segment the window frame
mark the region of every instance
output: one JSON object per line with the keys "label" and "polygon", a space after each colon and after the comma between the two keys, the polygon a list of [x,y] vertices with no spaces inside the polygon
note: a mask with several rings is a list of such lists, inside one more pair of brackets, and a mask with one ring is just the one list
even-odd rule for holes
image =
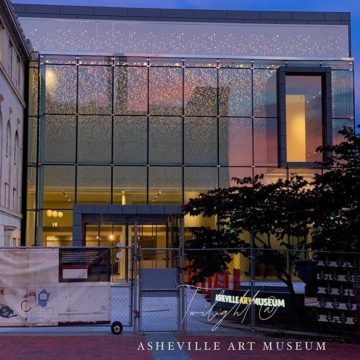
{"label": "window frame", "polygon": [[[304,67],[280,66],[277,71],[278,113],[278,157],[279,167],[284,168],[292,167],[301,168],[306,168],[313,167],[317,164],[314,162],[288,162],[287,159],[286,136],[286,76],[290,75],[297,76],[321,76],[322,96],[322,133],[323,143],[320,145],[332,145],[332,105],[331,82],[331,67]],[[325,160],[326,154],[324,154],[323,160]]]}

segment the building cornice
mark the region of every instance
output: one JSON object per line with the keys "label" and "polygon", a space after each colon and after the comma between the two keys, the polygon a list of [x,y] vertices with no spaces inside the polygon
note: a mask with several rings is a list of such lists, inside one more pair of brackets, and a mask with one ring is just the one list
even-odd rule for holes
{"label": "building cornice", "polygon": [[9,0],[2,0],[0,3],[0,13],[1,21],[8,31],[11,39],[18,53],[21,58],[23,63],[27,63],[30,58],[31,50],[28,42],[25,38],[25,36],[19,23],[17,19],[17,16]]}
{"label": "building cornice", "polygon": [[107,7],[85,6],[51,5],[21,4],[14,4],[14,7],[19,17],[71,18],[86,19],[127,20],[154,21],[167,21],[182,22],[186,21],[199,22],[238,23],[269,23],[292,24],[325,24],[350,25],[350,12],[304,12],[282,11],[250,11],[228,10],[208,10],[174,9],[142,8]]}

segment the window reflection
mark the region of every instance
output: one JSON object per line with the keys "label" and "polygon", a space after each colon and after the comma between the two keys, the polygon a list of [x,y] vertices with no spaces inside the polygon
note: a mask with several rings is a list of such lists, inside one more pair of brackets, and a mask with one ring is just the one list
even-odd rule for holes
{"label": "window reflection", "polygon": [[243,165],[252,165],[252,119],[226,118],[221,118],[219,125],[219,137],[220,165],[232,166]]}
{"label": "window reflection", "polygon": [[112,76],[111,67],[105,66],[79,66],[79,113],[90,114],[94,113],[99,114],[106,114],[111,113],[112,99]]}
{"label": "window reflection", "polygon": [[215,69],[207,68],[193,68],[189,69],[185,69],[185,86],[184,91],[185,113],[186,115],[209,116],[217,114],[217,94],[216,71]]}

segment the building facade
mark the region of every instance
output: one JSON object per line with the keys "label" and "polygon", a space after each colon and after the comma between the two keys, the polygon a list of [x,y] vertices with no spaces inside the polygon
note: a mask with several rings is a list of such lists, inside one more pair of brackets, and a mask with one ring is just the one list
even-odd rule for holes
{"label": "building facade", "polygon": [[[350,15],[346,13],[311,13],[174,10],[55,6],[15,5],[16,10],[25,33],[37,51],[31,62],[29,72],[29,107],[27,129],[26,245],[64,246],[69,245],[106,245],[130,240],[134,233],[134,218],[141,231],[145,247],[170,247],[177,244],[179,226],[173,215],[180,214],[180,206],[200,193],[216,187],[226,187],[233,184],[232,178],[265,174],[264,181],[271,181],[292,172],[310,176],[315,170],[313,165],[322,158],[315,150],[318,145],[340,142],[338,131],[345,125],[354,126],[353,60],[350,45]],[[194,226],[215,224],[213,220],[185,217],[185,238],[192,236],[186,229]]]}
{"label": "building facade", "polygon": [[22,216],[22,189],[24,112],[26,107],[25,90],[24,86],[30,54],[18,24],[15,14],[8,1],[2,1],[0,5],[0,246],[20,246],[20,239]]}

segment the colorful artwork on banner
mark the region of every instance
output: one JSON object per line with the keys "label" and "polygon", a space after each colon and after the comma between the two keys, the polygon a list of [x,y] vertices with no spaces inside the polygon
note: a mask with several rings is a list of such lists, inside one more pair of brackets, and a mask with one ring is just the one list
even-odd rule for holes
{"label": "colorful artwork on banner", "polygon": [[0,271],[2,275],[0,279],[0,326],[48,326],[69,323],[106,323],[110,321],[110,303],[111,291],[109,282],[59,283],[59,249],[3,249],[0,253]]}

